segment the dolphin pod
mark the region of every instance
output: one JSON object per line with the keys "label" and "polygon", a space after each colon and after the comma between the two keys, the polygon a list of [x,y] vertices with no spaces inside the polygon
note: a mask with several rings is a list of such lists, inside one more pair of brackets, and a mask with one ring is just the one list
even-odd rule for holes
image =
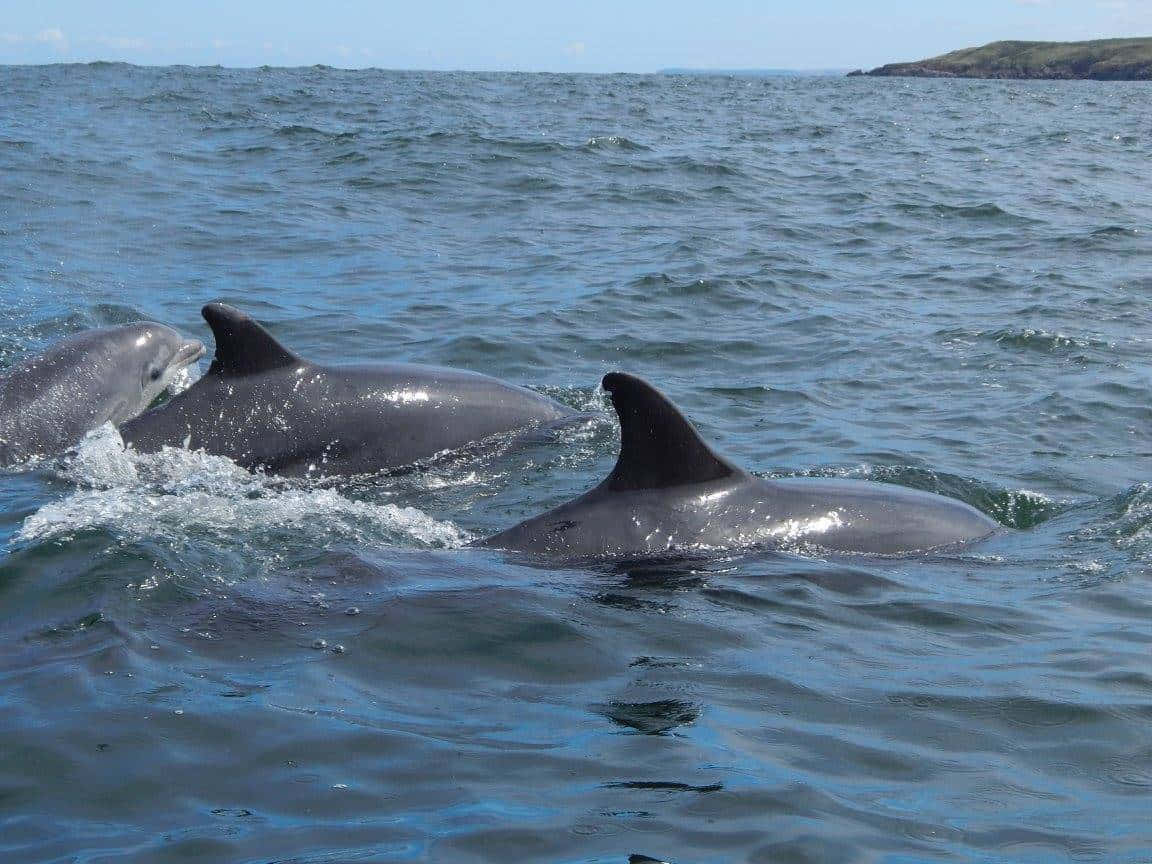
{"label": "dolphin pod", "polygon": [[712,450],[669,399],[641,378],[611,372],[602,380],[620,420],[621,450],[614,469],[602,483],[576,499],[479,542],[483,546],[542,554],[550,558],[578,559],[602,556],[634,557],[715,548],[802,542],[834,551],[886,554],[918,552],[986,538],[999,528],[993,520],[961,501],[917,490],[864,481],[806,478],[766,479],[756,478]]}
{"label": "dolphin pod", "polygon": [[[321,365],[299,358],[250,317],[230,306],[213,302],[201,310],[217,341],[210,371],[190,388],[150,411],[144,411],[179,371],[203,355],[204,346],[163,325],[149,322],[88,331],[69,338],[0,376],[0,466],[66,448],[108,420],[120,426],[125,445],[148,453],[170,445],[226,456],[242,466],[292,476],[356,475],[403,466],[496,435],[574,417],[572,410],[537,393],[475,372],[409,364]],[[578,498],[474,544],[571,560],[604,556],[633,557],[768,544],[808,544],[833,551],[888,554],[919,552],[982,539],[997,531],[998,524],[968,504],[944,496],[886,484],[842,479],[756,478],[710,448],[676,406],[656,388],[638,377],[617,372],[602,378],[620,422],[621,448],[615,467],[602,483]]]}
{"label": "dolphin pod", "polygon": [[22,362],[0,376],[0,465],[10,465],[38,456],[58,453],[77,443],[88,432],[108,422],[119,424],[143,412],[170,383],[177,372],[196,361],[205,352],[201,342],[186,339],[172,328],[153,322],[142,322],[85,331],[63,339],[43,353]]}
{"label": "dolphin pod", "polygon": [[226,304],[211,303],[201,310],[216,338],[215,356],[208,373],[183,393],[120,428],[126,444],[146,453],[166,446],[187,447],[230,458],[242,466],[290,476],[355,475],[403,466],[499,434],[560,420],[574,414],[570,409],[537,393],[478,373],[437,367],[392,363],[339,366],[318,365],[298,357],[249,316]]}

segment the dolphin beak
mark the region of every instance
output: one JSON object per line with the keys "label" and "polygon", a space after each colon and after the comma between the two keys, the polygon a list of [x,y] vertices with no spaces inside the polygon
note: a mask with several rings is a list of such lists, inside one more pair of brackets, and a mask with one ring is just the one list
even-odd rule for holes
{"label": "dolphin beak", "polygon": [[179,369],[190,365],[200,359],[205,353],[205,346],[199,340],[189,340],[183,344],[173,357],[169,366]]}

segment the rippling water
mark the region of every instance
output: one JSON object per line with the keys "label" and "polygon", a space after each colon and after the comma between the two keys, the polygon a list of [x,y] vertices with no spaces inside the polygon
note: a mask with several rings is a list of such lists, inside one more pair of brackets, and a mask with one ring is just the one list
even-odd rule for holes
{"label": "rippling water", "polygon": [[[292,70],[152,69],[99,65],[0,69],[0,366],[81,328],[148,317],[206,338],[199,305],[220,298],[250,311],[307,357],[328,361],[385,359],[460,365],[536,387],[599,418],[527,449],[468,453],[407,475],[314,485],[258,477],[204,454],[126,455],[104,429],[67,457],[0,474],[0,857],[5,861],[474,861],[621,862],[634,853],[679,862],[1152,861],[1152,452],[1149,393],[1152,114],[1143,85],[1083,83],[440,74]],[[1015,530],[958,554],[893,560],[769,553],[558,570],[460,546],[595,484],[614,461],[616,425],[595,385],[612,368],[650,376],[735,459],[761,474],[847,475],[935,490],[967,500]]]}

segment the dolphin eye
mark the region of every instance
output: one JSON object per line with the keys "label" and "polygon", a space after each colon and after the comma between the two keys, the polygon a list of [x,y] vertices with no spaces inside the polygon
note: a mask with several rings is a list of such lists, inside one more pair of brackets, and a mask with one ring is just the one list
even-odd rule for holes
{"label": "dolphin eye", "polygon": [[159,380],[161,376],[162,372],[159,368],[153,368],[149,374],[149,378],[153,381]]}

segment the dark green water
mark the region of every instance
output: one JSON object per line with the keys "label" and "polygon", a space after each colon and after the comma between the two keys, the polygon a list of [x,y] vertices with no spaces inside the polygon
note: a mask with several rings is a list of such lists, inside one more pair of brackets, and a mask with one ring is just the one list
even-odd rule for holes
{"label": "dark green water", "polygon": [[[414,474],[311,486],[260,478],[198,453],[129,458],[109,433],[86,442],[76,456],[0,474],[0,860],[7,862],[621,862],[633,853],[691,862],[1146,862],[1152,859],[1152,456],[1148,355],[1152,330],[1152,105],[1145,85],[1080,83],[435,74],[295,70],[149,69],[100,65],[0,69],[0,366],[82,327],[150,317],[207,339],[198,307],[217,298],[249,310],[305,356],[322,361],[397,360],[465,366],[538,388],[601,418],[526,449],[465,454]],[[568,498],[601,479],[614,461],[616,426],[595,386],[613,368],[642,374],[664,388],[726,453],[760,474],[844,475],[927,488],[965,499],[1016,530],[953,555],[890,560],[776,552],[560,570],[459,546]]]}

